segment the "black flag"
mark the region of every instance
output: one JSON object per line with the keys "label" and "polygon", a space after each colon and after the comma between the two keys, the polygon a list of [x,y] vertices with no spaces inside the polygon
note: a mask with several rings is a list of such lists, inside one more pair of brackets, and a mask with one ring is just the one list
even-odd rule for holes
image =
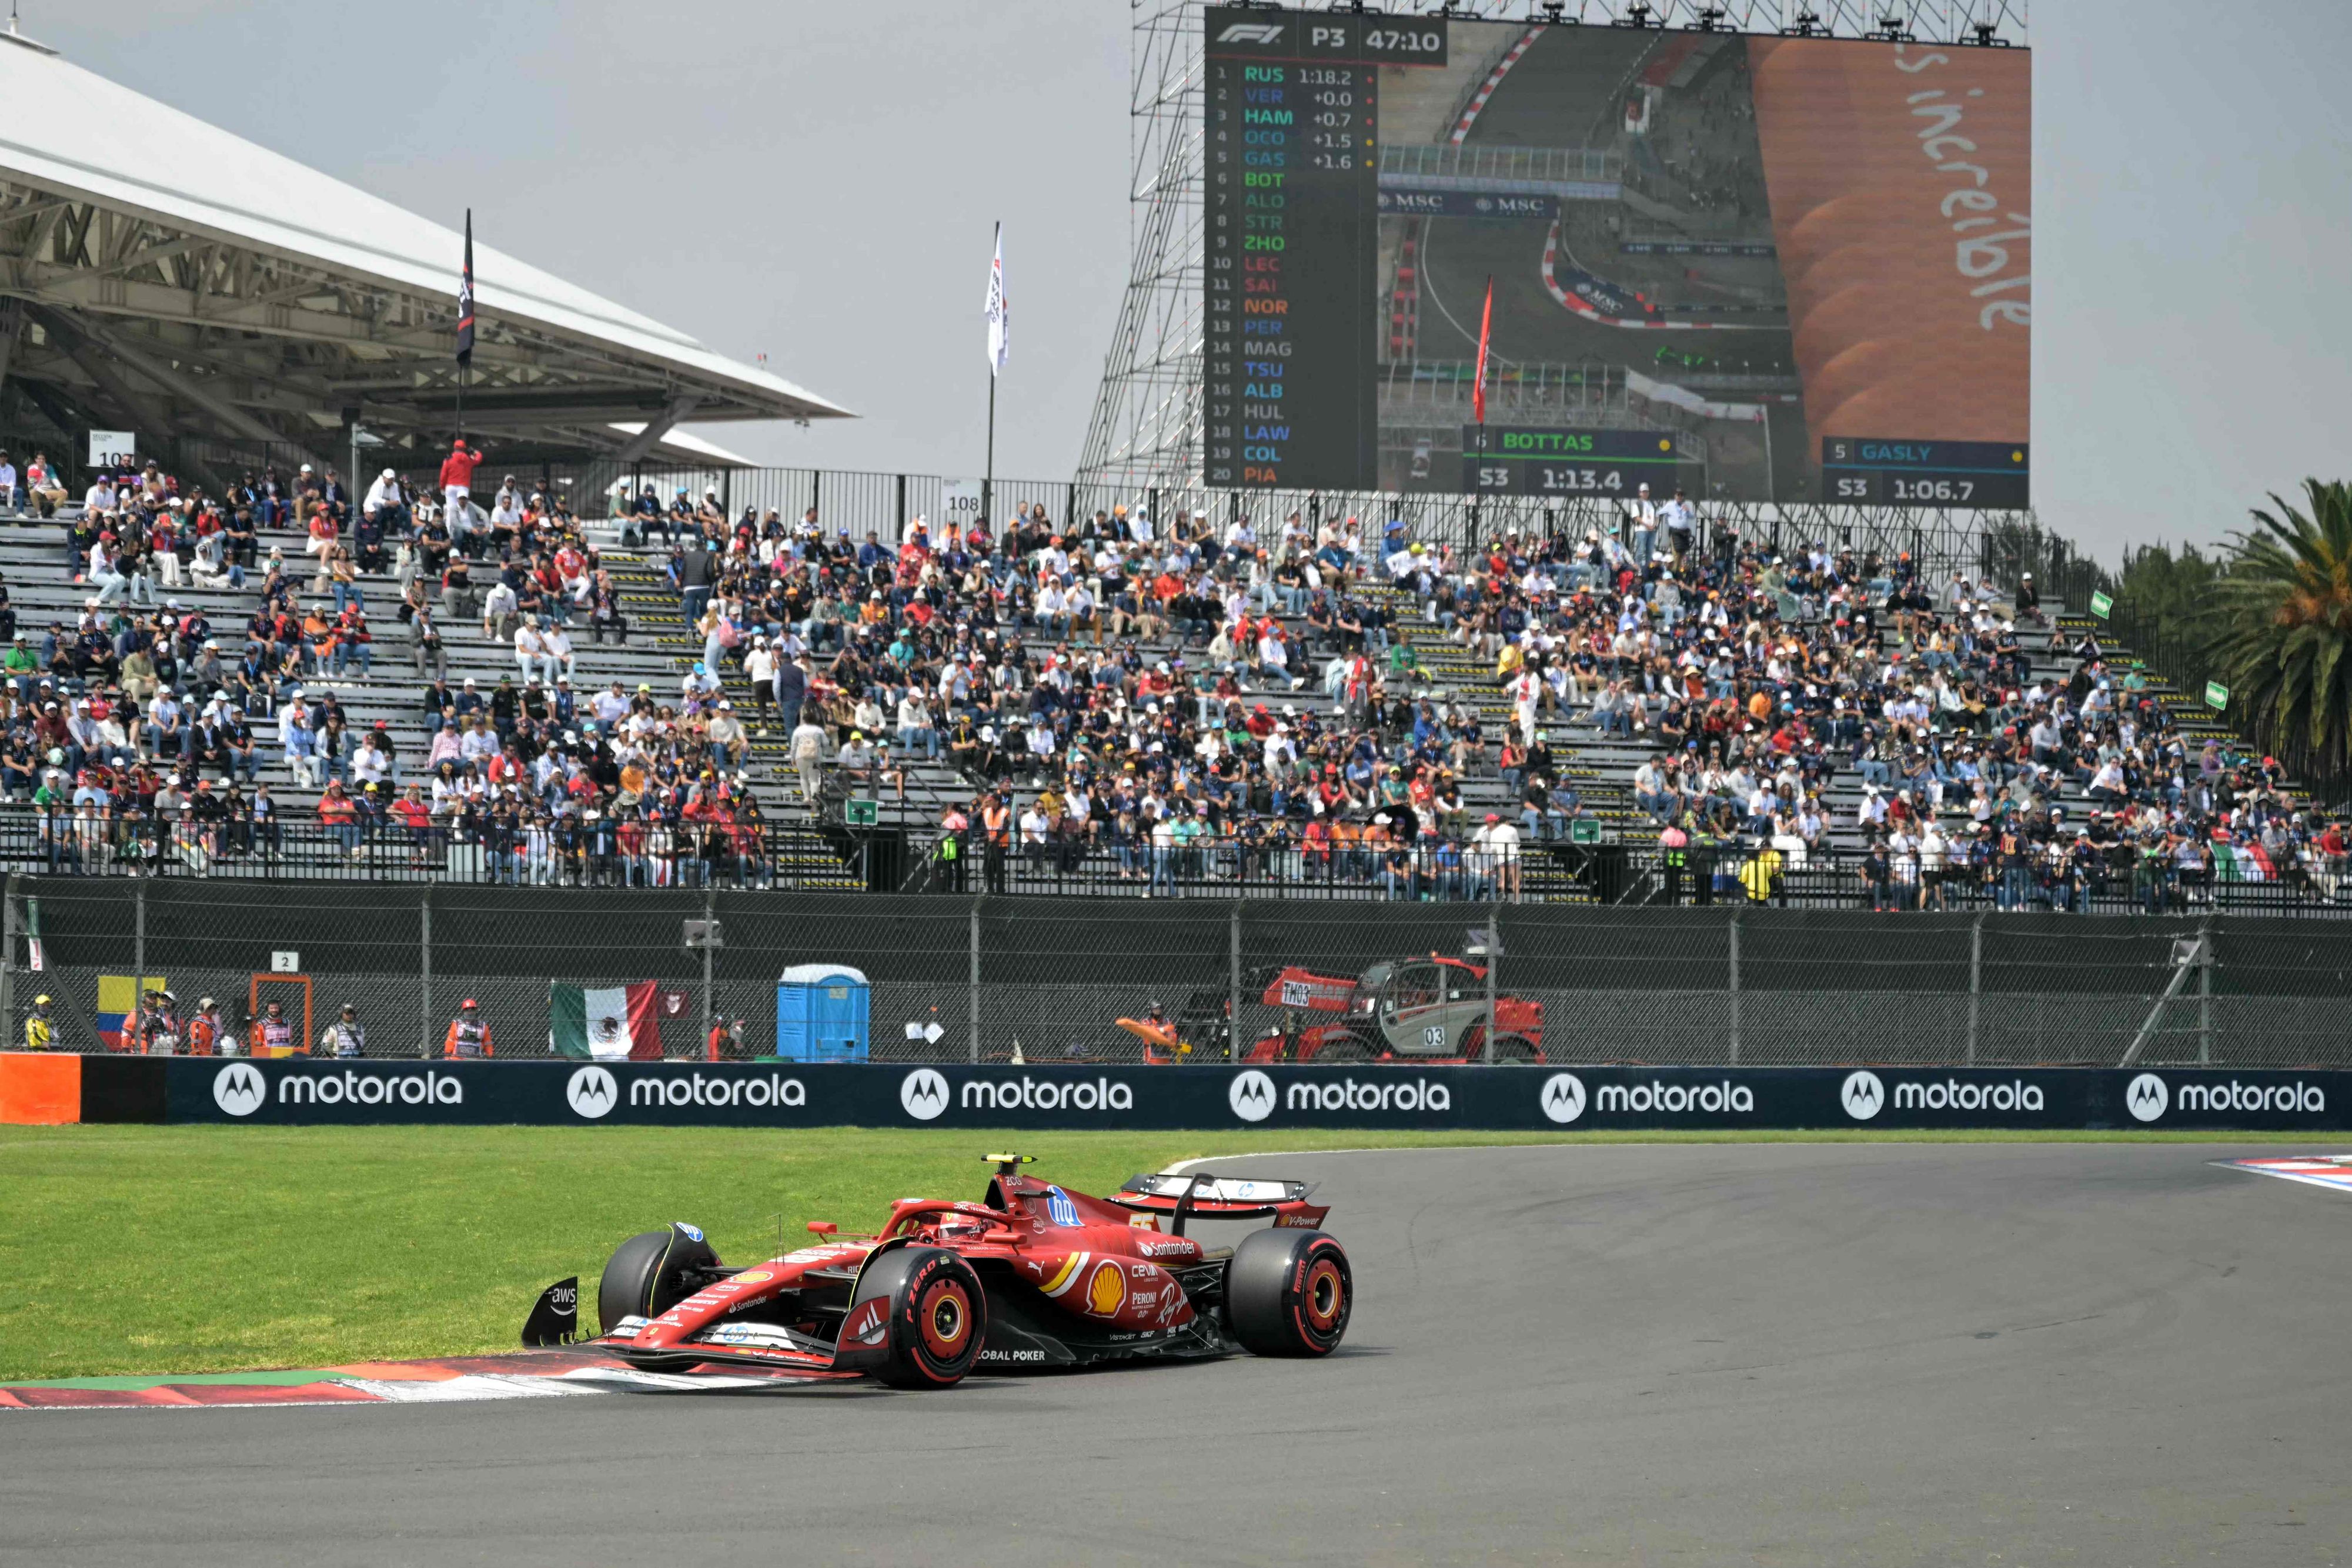
{"label": "black flag", "polygon": [[464,258],[458,298],[458,316],[456,342],[456,360],[462,365],[469,365],[475,340],[475,304],[473,248],[470,209],[467,209]]}

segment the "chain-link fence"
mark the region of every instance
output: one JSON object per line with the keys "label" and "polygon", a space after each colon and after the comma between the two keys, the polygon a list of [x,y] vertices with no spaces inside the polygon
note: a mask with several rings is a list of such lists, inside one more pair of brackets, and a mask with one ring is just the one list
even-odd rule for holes
{"label": "chain-link fence", "polygon": [[[9,882],[0,998],[13,1044],[43,994],[61,1049],[113,1050],[136,976],[173,991],[184,1014],[209,996],[230,1024],[273,998],[315,1040],[349,1001],[375,1056],[436,1053],[461,1001],[479,1002],[500,1057],[548,1052],[551,984],[603,987],[654,981],[668,999],[660,1028],[669,1055],[700,1055],[714,1020],[741,1019],[743,1053],[774,1051],[778,977],[795,964],[849,964],[870,980],[870,1051],[875,1060],[1133,1061],[1150,1053],[1220,1061],[1234,1049],[1268,1060],[1462,1059],[1533,1057],[1561,1062],[2347,1065],[2352,952],[2330,923],[2246,916],[2123,916],[2094,921],[2023,912],[1905,915],[1759,907],[1618,909],[1487,904],[1329,905],[1282,900],[1127,899],[226,883],[18,877]],[[688,946],[688,923],[716,921],[719,946]]]}

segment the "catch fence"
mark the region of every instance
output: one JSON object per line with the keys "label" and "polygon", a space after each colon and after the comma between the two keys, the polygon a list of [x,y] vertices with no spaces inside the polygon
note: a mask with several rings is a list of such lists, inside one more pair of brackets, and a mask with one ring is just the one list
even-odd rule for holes
{"label": "catch fence", "polygon": [[[1347,1023],[1370,1045],[1423,1049],[1413,1015],[1315,1010],[1306,975],[1349,987],[1383,963],[1415,971],[1391,994],[1406,1005],[1467,1009],[1473,1029],[1448,1042],[1482,1059],[1486,981],[1434,958],[1492,964],[1498,1050],[1523,1035],[1547,1061],[1567,1063],[2352,1066],[2345,1019],[2352,991],[2352,946],[2336,923],[2238,916],[2074,919],[2032,913],[1910,915],[1752,907],[1619,909],[1517,904],[1362,904],[1341,912],[1304,901],[758,893],[95,881],[19,877],[9,887],[0,1004],[15,1042],[36,994],[49,995],[60,1048],[102,1050],[100,1005],[142,975],[174,992],[184,1013],[211,995],[232,1020],[257,999],[309,1000],[312,1040],[346,1000],[355,1006],[373,1056],[435,1053],[461,1000],[479,1001],[501,1058],[548,1053],[550,983],[592,987],[653,982],[672,999],[662,1028],[669,1055],[699,1055],[710,1017],[743,1017],[748,1054],[774,1050],[777,978],[795,964],[848,964],[869,977],[874,1060],[1003,1062],[1136,1061],[1144,1047],[1118,1019],[1145,1019],[1156,1001],[1200,1061],[1223,1061],[1223,1019],[1234,1011],[1244,1047],[1272,1032]],[[688,947],[688,922],[716,922],[719,946]]]}

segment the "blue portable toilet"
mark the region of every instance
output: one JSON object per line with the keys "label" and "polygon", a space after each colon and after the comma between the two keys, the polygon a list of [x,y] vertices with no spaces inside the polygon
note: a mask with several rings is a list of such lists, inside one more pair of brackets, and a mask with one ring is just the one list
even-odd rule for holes
{"label": "blue portable toilet", "polygon": [[788,967],[780,977],[777,994],[777,1056],[782,1060],[804,1061],[862,1061],[867,1059],[870,989],[866,975],[855,967],[832,964],[804,964]]}

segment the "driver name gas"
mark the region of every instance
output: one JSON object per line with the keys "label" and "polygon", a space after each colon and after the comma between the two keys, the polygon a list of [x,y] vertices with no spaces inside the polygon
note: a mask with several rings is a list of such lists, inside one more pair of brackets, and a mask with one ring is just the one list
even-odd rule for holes
{"label": "driver name gas", "polygon": [[348,1068],[342,1071],[289,1073],[278,1080],[278,1102],[282,1104],[464,1104],[463,1084],[458,1078],[431,1071],[421,1073],[363,1072]]}
{"label": "driver name gas", "polygon": [[1052,1080],[1036,1080],[1025,1076],[1016,1081],[968,1080],[961,1088],[960,1105],[964,1109],[1004,1110],[1016,1109],[1096,1111],[1134,1109],[1134,1096],[1129,1083],[1101,1079],[1067,1082]]}
{"label": "driver name gas", "polygon": [[698,1071],[688,1076],[647,1076],[635,1078],[629,1083],[629,1103],[632,1107],[702,1105],[716,1106],[804,1106],[807,1103],[806,1089],[800,1080],[774,1074],[740,1079],[708,1077]]}

